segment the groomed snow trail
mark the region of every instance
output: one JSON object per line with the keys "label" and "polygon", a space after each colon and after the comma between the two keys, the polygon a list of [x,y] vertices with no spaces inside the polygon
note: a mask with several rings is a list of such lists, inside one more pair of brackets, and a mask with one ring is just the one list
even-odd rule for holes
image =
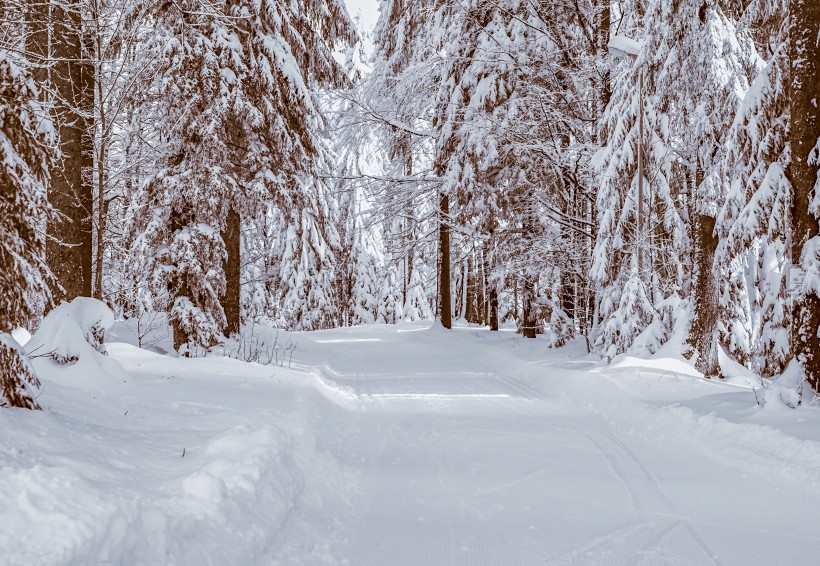
{"label": "groomed snow trail", "polygon": [[[352,411],[358,411],[356,433],[334,448],[337,458],[360,471],[360,494],[342,523],[333,531],[330,558],[344,564],[368,566],[503,565],[718,565],[815,564],[820,550],[820,537],[814,528],[820,516],[819,493],[745,472],[741,461],[728,465],[711,455],[707,436],[694,429],[691,443],[671,433],[669,440],[627,428],[640,422],[616,423],[596,409],[595,403],[618,402],[617,392],[583,392],[599,383],[607,390],[609,377],[590,374],[591,362],[549,359],[567,354],[541,352],[514,338],[461,329],[453,336],[436,330],[402,331],[363,329],[319,333],[314,339],[326,348],[327,362],[318,369],[326,383],[347,393]],[[777,466],[762,455],[757,467]],[[281,563],[298,563],[298,554],[293,554]],[[637,401],[630,400],[620,409],[628,412]],[[321,545],[323,532],[312,532]],[[532,360],[534,352],[546,359]],[[515,356],[518,346],[524,359]]]}
{"label": "groomed snow trail", "polygon": [[618,565],[723,566],[816,565],[820,548],[820,409],[758,406],[750,389],[698,379],[688,364],[674,357],[643,360],[624,358],[607,367],[593,361],[577,346],[549,351],[540,340],[526,340],[513,333],[461,328],[448,332],[419,323],[280,335],[281,342],[293,344],[292,368],[251,364],[223,358],[173,359],[117,342],[110,353],[127,370],[120,380],[37,363],[45,384],[42,412],[0,410],[0,565],[120,564],[124,565],[433,566]]}

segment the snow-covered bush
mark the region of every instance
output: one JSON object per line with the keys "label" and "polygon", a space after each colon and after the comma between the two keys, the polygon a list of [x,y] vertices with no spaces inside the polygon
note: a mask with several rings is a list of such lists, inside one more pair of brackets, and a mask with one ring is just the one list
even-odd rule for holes
{"label": "snow-covered bush", "polygon": [[[59,366],[77,366],[83,377],[94,377],[100,375],[120,378],[126,375],[121,365],[107,356],[104,342],[106,333],[114,324],[114,315],[104,303],[95,299],[84,297],[79,297],[68,303],[63,303],[48,313],[37,331],[26,346],[27,354],[38,364],[42,360],[47,360]],[[39,371],[44,367],[37,365]]]}

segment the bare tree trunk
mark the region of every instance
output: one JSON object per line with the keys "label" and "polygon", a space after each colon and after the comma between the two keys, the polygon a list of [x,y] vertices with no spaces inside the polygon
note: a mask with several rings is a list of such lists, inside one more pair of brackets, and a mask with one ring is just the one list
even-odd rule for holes
{"label": "bare tree trunk", "polygon": [[494,283],[490,283],[489,293],[488,291],[489,299],[489,325],[491,331],[499,331],[499,306],[498,291],[496,286]]}
{"label": "bare tree trunk", "polygon": [[[815,0],[792,0],[791,11],[793,19],[791,31],[791,122],[790,135],[792,159],[788,174],[793,186],[793,199],[791,212],[793,229],[792,248],[792,261],[799,266],[806,242],[820,233],[820,226],[814,215],[808,211],[812,191],[817,180],[819,167],[816,160],[809,164],[809,155],[820,137],[820,118],[818,114],[817,99],[820,94],[820,43],[817,39],[820,35],[820,3]],[[817,336],[820,325],[820,298],[812,292],[794,301],[792,314],[791,343],[793,353],[803,366],[808,381],[814,390],[820,392],[820,341]]]}
{"label": "bare tree trunk", "polygon": [[714,234],[716,219],[708,215],[697,213],[694,218],[694,269],[692,285],[693,315],[689,331],[688,343],[699,354],[695,366],[707,379],[721,375],[718,360],[718,288],[714,270],[714,259],[719,241]]}
{"label": "bare tree trunk", "polygon": [[[535,304],[535,289],[536,285],[535,276],[525,271],[523,275],[522,314],[520,328],[523,335],[528,338],[536,338]],[[527,195],[526,211],[523,222],[523,236],[526,242],[531,245],[535,234],[535,213],[533,208],[532,195]]]}
{"label": "bare tree trunk", "polygon": [[224,268],[226,279],[226,290],[222,300],[222,305],[226,319],[226,325],[225,334],[229,336],[239,332],[241,327],[240,313],[241,299],[241,284],[240,280],[241,270],[241,217],[232,207],[227,214],[225,231],[222,232],[222,237],[226,247],[226,259],[224,263]]}
{"label": "bare tree trunk", "polygon": [[[27,39],[27,48],[41,69],[35,72],[37,80],[48,82],[53,90],[53,106],[61,144],[62,160],[53,172],[47,200],[57,213],[47,226],[46,261],[61,289],[53,289],[54,302],[92,295],[93,134],[94,86],[94,69],[83,48],[84,37],[80,1],[56,3],[36,2],[31,4],[30,19],[31,30]],[[48,61],[50,66],[47,72],[44,67]]]}
{"label": "bare tree trunk", "polygon": [[525,273],[523,276],[523,295],[522,300],[523,304],[521,326],[522,335],[527,338],[536,338],[535,303],[535,281],[532,275]]}
{"label": "bare tree trunk", "polygon": [[439,315],[443,328],[452,329],[451,283],[450,279],[451,261],[450,236],[449,215],[449,196],[442,194],[440,198],[439,251]]}
{"label": "bare tree trunk", "polygon": [[[93,295],[98,300],[103,300],[103,261],[105,250],[105,240],[107,205],[105,198],[108,138],[107,134],[108,124],[102,77],[103,54],[102,37],[102,32],[100,28],[101,16],[97,0],[91,0],[90,5],[92,19],[89,28],[93,25],[93,34],[89,31],[85,36],[87,55],[94,54],[94,63],[86,65],[94,72],[92,76],[97,103],[96,123],[96,168],[94,181],[96,185],[96,208],[97,216]],[[95,145],[92,139],[92,148]],[[93,97],[90,102],[94,102]]]}

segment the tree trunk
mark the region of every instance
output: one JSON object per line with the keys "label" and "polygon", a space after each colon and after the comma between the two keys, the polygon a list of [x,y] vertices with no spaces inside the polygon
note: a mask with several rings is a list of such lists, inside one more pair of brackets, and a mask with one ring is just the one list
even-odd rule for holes
{"label": "tree trunk", "polygon": [[[94,276],[93,297],[99,300],[103,300],[103,263],[105,251],[105,237],[107,213],[108,206],[105,198],[107,162],[107,147],[109,142],[106,104],[102,78],[104,50],[103,39],[103,31],[100,27],[101,23],[100,4],[93,0],[90,4],[92,23],[94,27],[94,33],[85,33],[87,55],[93,53],[94,57],[93,65],[87,65],[93,72],[93,83],[97,101],[96,114],[95,135],[97,143],[89,146],[93,149],[95,144],[97,149],[96,160],[95,181],[97,223],[96,228],[96,245],[94,263]],[[93,105],[93,97],[89,102]]]}
{"label": "tree trunk", "polygon": [[[170,289],[172,304],[177,298],[186,297],[192,300],[192,293],[187,281],[188,274],[177,272],[176,276],[177,280],[171,282]],[[189,343],[190,337],[177,319],[171,317],[170,322],[172,329],[174,350],[179,351],[182,346]],[[183,214],[180,210],[172,209],[169,221],[169,229],[172,235],[183,228],[186,222]]]}
{"label": "tree trunk", "polygon": [[226,290],[222,300],[222,305],[226,319],[225,335],[229,336],[239,332],[241,327],[240,314],[240,302],[241,248],[241,217],[232,207],[227,214],[225,231],[221,233],[226,249],[226,259],[224,263],[224,268],[226,280]]}
{"label": "tree trunk", "polygon": [[611,17],[611,10],[609,2],[604,2],[602,6],[599,22],[598,31],[598,56],[602,63],[600,64],[601,74],[599,85],[598,111],[597,116],[599,124],[597,129],[598,147],[604,147],[607,143],[607,128],[602,118],[605,110],[609,103],[612,96],[610,80],[610,66],[606,59],[608,52],[608,44],[610,39]]}
{"label": "tree trunk", "polygon": [[[489,249],[484,254],[484,274],[487,291],[487,320],[491,331],[499,331],[499,301],[497,284],[492,277],[492,260],[494,255],[492,251],[492,243],[488,243]],[[492,242],[492,231],[491,238],[490,242]]]}
{"label": "tree trunk", "polygon": [[698,355],[695,367],[708,378],[720,376],[718,357],[718,288],[713,266],[715,255],[719,241],[714,234],[716,219],[704,214],[696,213],[695,220],[693,244],[694,252],[692,291],[693,303],[693,317],[690,325],[688,342]]}
{"label": "tree trunk", "polygon": [[521,323],[521,331],[524,337],[529,338],[536,338],[535,303],[535,281],[532,275],[525,273],[523,277],[523,295],[522,299],[523,305],[523,313]]}
{"label": "tree trunk", "polygon": [[[809,239],[818,235],[820,227],[816,218],[809,211],[811,194],[818,177],[818,162],[809,163],[809,155],[820,137],[820,119],[816,102],[820,93],[820,43],[817,39],[820,34],[820,3],[815,0],[792,0],[791,9],[793,20],[791,35],[791,121],[790,136],[792,159],[788,174],[792,184],[794,196],[791,209],[793,232],[791,253],[794,264],[800,265],[804,248]],[[815,391],[820,392],[820,341],[817,336],[820,325],[820,297],[813,293],[797,298],[793,305],[791,337],[793,354],[803,366],[808,382]]]}
{"label": "tree trunk", "polygon": [[[93,133],[94,87],[94,68],[87,60],[83,47],[83,29],[81,17],[81,2],[33,3],[31,9],[31,31],[27,39],[27,48],[33,55],[36,64],[43,66],[35,74],[35,79],[49,83],[54,93],[53,110],[60,139],[61,161],[53,171],[48,196],[49,202],[56,212],[47,226],[46,261],[61,289],[53,289],[54,302],[92,295]],[[45,71],[45,64],[50,61],[50,67]]]}
{"label": "tree trunk", "polygon": [[489,283],[489,323],[491,331],[499,331],[499,308],[498,291],[496,285],[493,283]]}
{"label": "tree trunk", "polygon": [[449,213],[449,198],[446,194],[440,196],[439,253],[440,260],[439,277],[439,315],[443,328],[452,329],[451,285],[450,278],[451,261],[450,238]]}

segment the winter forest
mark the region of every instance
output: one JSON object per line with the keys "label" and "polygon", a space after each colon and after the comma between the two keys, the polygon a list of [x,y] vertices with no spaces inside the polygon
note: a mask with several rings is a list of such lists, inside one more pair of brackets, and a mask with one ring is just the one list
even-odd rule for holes
{"label": "winter forest", "polygon": [[[537,356],[567,356],[615,380],[625,360],[638,360],[662,382],[670,371],[709,379],[691,387],[728,387],[742,375],[753,407],[777,393],[785,421],[816,409],[820,370],[820,1],[801,0],[379,0],[376,28],[368,30],[344,0],[0,0],[0,406],[45,410],[41,430],[71,429],[53,407],[81,406],[77,391],[103,391],[102,375],[132,387],[137,375],[174,376],[219,375],[252,375],[263,366],[322,375],[319,391],[332,387],[366,397],[452,399],[455,382],[429,380],[478,363],[483,348],[500,348],[488,367],[496,382],[469,395],[553,398],[527,380]],[[102,547],[70,538],[49,563],[132,563],[110,550],[129,548],[135,563],[163,563],[127,534],[105,533]],[[820,486],[820,445],[799,457],[797,448],[770,465],[742,465],[805,485]],[[165,541],[166,563],[269,563],[267,555],[189,554],[190,547]],[[207,481],[186,468],[182,491],[196,498],[219,478],[213,501],[237,501],[233,480],[208,468]],[[751,564],[747,558],[723,561],[689,526],[706,559],[652,555],[645,564]],[[296,543],[309,535],[299,532],[276,548],[282,564],[325,563]],[[388,368],[434,362],[438,364],[376,394]],[[26,411],[0,410],[4,437],[28,426]],[[253,434],[291,448],[276,422]],[[618,460],[613,443],[606,455],[614,471],[645,464]],[[130,516],[149,535],[170,528]],[[723,425],[743,427],[728,416],[712,432],[735,438]],[[95,473],[72,468],[83,490]],[[271,469],[303,465],[299,451],[290,463],[268,462]],[[21,506],[1,516],[6,523],[26,515]],[[149,407],[151,387],[130,396]],[[71,389],[67,375],[82,376],[85,389]],[[350,564],[405,564],[385,557]],[[668,393],[668,403],[687,402],[689,393]],[[309,458],[328,457],[314,438]],[[265,469],[253,446],[242,455]],[[401,333],[419,330],[427,347]],[[317,525],[302,502],[302,523]],[[601,405],[620,403],[616,387]],[[254,498],[284,498],[257,488]],[[569,383],[554,397],[577,395]],[[409,564],[455,563],[405,558]],[[772,445],[804,442],[799,434]],[[574,563],[544,550],[557,563]],[[26,471],[23,456],[9,458]],[[806,548],[820,549],[816,534]]]}
{"label": "winter forest", "polygon": [[[814,189],[820,164],[818,5],[810,0],[677,0],[573,3],[493,0],[383,1],[369,59],[341,0],[182,2],[5,0],[0,21],[3,135],[2,332],[33,325],[53,306],[80,296],[100,299],[120,317],[135,318],[163,312],[173,328],[174,349],[198,356],[251,321],[266,320],[280,328],[302,330],[436,318],[448,329],[456,318],[496,329],[511,320],[525,337],[545,332],[552,347],[583,335],[590,349],[609,359],[624,352],[654,352],[684,325],[688,355],[706,376],[719,376],[718,347],[763,378],[781,373],[791,358],[800,359],[810,384],[819,390],[820,242]],[[4,359],[17,360],[13,345],[4,337]]]}

